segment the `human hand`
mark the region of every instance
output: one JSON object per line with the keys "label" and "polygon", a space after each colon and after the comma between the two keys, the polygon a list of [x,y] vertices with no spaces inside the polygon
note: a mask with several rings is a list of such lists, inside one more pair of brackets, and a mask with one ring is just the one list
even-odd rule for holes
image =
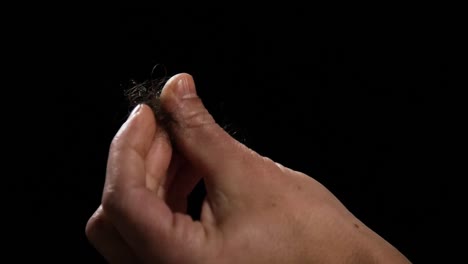
{"label": "human hand", "polygon": [[[180,74],[171,78],[166,84],[161,95],[162,106],[174,119],[168,133],[157,122],[151,109],[144,104],[134,111],[116,135],[110,148],[105,185],[101,205],[86,225],[86,234],[93,245],[110,263],[347,263],[405,263],[409,262],[400,252],[351,214],[334,195],[318,182],[303,173],[292,170],[256,153],[231,137],[217,124],[205,108],[196,93],[193,79],[188,74]],[[200,221],[195,221],[186,214],[186,198],[202,176],[205,180],[207,195],[203,203]],[[171,134],[173,141],[172,145],[167,133]]]}

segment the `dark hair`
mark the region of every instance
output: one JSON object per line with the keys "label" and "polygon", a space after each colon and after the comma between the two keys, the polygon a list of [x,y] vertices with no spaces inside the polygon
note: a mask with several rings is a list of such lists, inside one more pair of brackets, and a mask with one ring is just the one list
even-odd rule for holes
{"label": "dark hair", "polygon": [[153,78],[154,71],[159,66],[157,65],[153,67],[151,75],[151,79],[138,84],[135,80],[130,80],[130,88],[126,89],[124,93],[128,100],[131,108],[133,108],[139,104],[145,104],[149,106],[152,110],[157,121],[160,126],[167,130],[170,123],[175,121],[170,114],[170,113],[164,110],[161,103],[160,96],[162,89],[169,78],[165,76],[161,78]]}

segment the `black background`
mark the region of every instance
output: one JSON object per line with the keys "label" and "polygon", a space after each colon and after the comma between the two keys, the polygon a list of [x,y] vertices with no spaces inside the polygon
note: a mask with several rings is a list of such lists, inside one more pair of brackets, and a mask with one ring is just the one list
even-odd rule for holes
{"label": "black background", "polygon": [[[35,233],[25,240],[48,258],[57,258],[66,262],[103,263],[102,259],[87,242],[84,232],[86,222],[99,204],[104,178],[108,147],[113,136],[131,110],[123,94],[130,80],[143,81],[149,79],[154,65],[163,64],[169,76],[181,72],[192,73],[200,96],[217,121],[238,139],[261,154],[294,169],[302,171],[324,184],[359,218],[416,263],[449,254],[441,249],[445,241],[438,239],[445,231],[439,227],[448,190],[448,181],[441,181],[444,133],[443,94],[449,83],[450,53],[451,49],[450,34],[436,17],[422,19],[411,14],[388,15],[384,17],[379,12],[371,17],[334,15],[319,18],[305,8],[248,11],[180,8],[172,9],[121,9],[108,17],[100,13],[79,15],[72,25],[61,28],[59,19],[53,19],[34,29],[32,53],[41,58],[37,71],[41,71],[40,88],[36,98],[42,108],[31,110],[37,131],[32,141],[38,144],[31,153],[35,174],[26,182],[33,197],[21,205],[28,227]],[[30,218],[41,220],[31,224]]]}

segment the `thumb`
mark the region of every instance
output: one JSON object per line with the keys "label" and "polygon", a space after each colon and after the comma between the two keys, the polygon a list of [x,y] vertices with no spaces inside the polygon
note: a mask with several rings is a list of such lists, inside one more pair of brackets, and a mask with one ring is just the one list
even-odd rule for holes
{"label": "thumb", "polygon": [[236,192],[235,188],[239,188],[243,179],[243,175],[249,174],[244,171],[251,166],[247,163],[251,163],[258,155],[233,138],[218,125],[203,104],[201,100],[197,95],[193,78],[188,74],[183,73],[173,76],[165,85],[161,94],[161,103],[165,111],[169,113],[174,121],[171,125],[171,132],[178,150],[190,163],[194,168],[200,171],[204,175],[208,193],[214,188],[221,191],[225,194]]}

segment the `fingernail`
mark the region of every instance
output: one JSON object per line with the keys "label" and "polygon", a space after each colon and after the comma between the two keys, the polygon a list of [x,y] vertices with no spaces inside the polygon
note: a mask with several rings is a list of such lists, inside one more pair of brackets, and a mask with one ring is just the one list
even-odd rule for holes
{"label": "fingernail", "polygon": [[141,105],[142,104],[138,104],[132,111],[130,115],[129,114],[129,118],[133,116],[137,113],[138,113],[139,109],[140,111]]}
{"label": "fingernail", "polygon": [[193,80],[190,80],[188,79],[192,77],[182,77],[184,78],[180,78],[177,83],[177,93],[179,97],[183,99],[188,98],[196,97],[197,96],[195,88],[193,82]]}

